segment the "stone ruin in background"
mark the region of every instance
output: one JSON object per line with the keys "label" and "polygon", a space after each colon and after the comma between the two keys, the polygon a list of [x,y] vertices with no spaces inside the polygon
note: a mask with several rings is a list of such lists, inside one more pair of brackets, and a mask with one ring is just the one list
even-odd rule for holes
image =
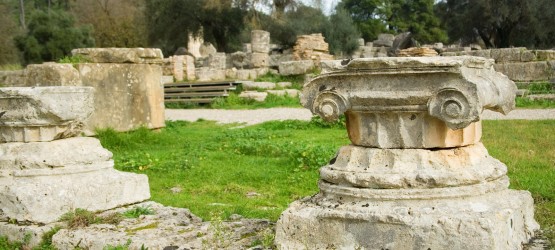
{"label": "stone ruin in background", "polygon": [[162,74],[160,65],[163,59],[161,50],[145,48],[83,48],[73,50],[72,55],[80,57],[85,61],[73,64],[63,63],[55,63],[31,64],[27,66],[25,70],[12,72],[6,75],[1,81],[12,87],[76,86],[85,86],[94,87],[94,107],[92,115],[85,121],[85,133],[94,134],[94,129],[101,129],[112,128],[118,131],[128,131],[144,126],[151,129],[157,129],[165,126],[164,103],[164,92],[160,81]]}
{"label": "stone ruin in background", "polygon": [[335,69],[314,79],[305,85],[301,102],[308,109],[328,121],[334,120],[344,113],[347,119],[347,131],[352,144],[340,148],[337,154],[328,164],[320,169],[319,194],[292,203],[282,214],[276,226],[276,245],[281,249],[521,249],[523,244],[528,242],[539,227],[533,217],[533,200],[529,192],[508,189],[507,166],[490,156],[480,140],[482,133],[480,118],[483,108],[505,113],[514,109],[516,85],[505,76],[493,70],[493,60],[476,57],[425,57],[419,58],[394,58],[354,59],[347,66],[336,65]]}
{"label": "stone ruin in background", "polygon": [[95,211],[107,210],[124,205],[140,202],[150,198],[150,194],[147,176],[138,174],[117,171],[113,167],[112,153],[102,147],[98,139],[87,137],[79,137],[84,126],[83,122],[94,112],[93,87],[67,87],[24,87],[0,88],[0,235],[7,236],[9,240],[21,241],[29,232],[32,236],[30,244],[34,245],[40,241],[43,233],[51,229],[63,214],[79,208]]}

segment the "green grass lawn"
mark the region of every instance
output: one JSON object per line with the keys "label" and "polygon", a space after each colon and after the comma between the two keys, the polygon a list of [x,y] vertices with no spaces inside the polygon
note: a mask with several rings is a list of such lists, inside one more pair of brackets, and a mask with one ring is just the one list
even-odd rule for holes
{"label": "green grass lawn", "polygon": [[[350,143],[342,123],[328,125],[316,119],[310,122],[297,121],[269,122],[260,125],[238,128],[234,125],[217,125],[209,121],[189,122],[167,122],[167,127],[158,133],[143,129],[127,133],[117,133],[113,131],[102,131],[99,135],[103,145],[114,153],[116,168],[121,170],[147,174],[150,182],[152,199],[165,205],[188,208],[194,213],[205,219],[209,219],[211,213],[222,213],[227,216],[235,213],[252,218],[267,218],[275,221],[290,202],[317,192],[318,168],[326,163],[340,146]],[[492,156],[507,164],[512,188],[530,190],[536,202],[536,218],[551,240],[555,239],[555,121],[484,121],[484,132],[483,141]],[[175,194],[169,189],[179,186],[183,191]]]}

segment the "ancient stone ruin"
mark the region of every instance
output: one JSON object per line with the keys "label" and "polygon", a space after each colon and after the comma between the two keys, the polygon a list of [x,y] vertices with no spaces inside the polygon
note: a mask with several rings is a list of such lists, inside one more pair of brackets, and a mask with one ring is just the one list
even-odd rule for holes
{"label": "ancient stone ruin", "polygon": [[395,58],[356,59],[344,66],[338,64],[331,72],[321,75],[305,85],[301,101],[304,107],[326,120],[334,120],[344,113],[347,118],[347,130],[352,144],[340,148],[336,156],[320,170],[319,194],[294,202],[281,216],[276,227],[276,245],[280,249],[522,249],[522,244],[528,242],[539,227],[533,217],[533,199],[528,191],[508,190],[507,166],[490,156],[481,141],[480,115],[485,108],[506,114],[514,108],[516,85],[505,76],[493,70],[493,60],[476,57],[430,57],[414,58]]}
{"label": "ancient stone ruin", "polygon": [[40,235],[51,228],[53,224],[65,213],[80,208],[92,211],[101,211],[150,199],[150,194],[147,176],[138,174],[117,171],[113,167],[112,153],[102,147],[97,138],[79,137],[84,126],[83,122],[92,114],[94,106],[92,87],[13,87],[0,89],[0,235],[6,236],[11,240],[21,241],[27,233],[31,235],[31,246],[40,240]]}

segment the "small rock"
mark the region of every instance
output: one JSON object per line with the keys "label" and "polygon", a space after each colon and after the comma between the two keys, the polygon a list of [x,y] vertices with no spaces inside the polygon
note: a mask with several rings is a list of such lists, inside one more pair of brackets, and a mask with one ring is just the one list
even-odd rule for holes
{"label": "small rock", "polygon": [[175,186],[177,187],[172,187],[170,190],[171,192],[175,194],[180,193],[182,192],[182,188],[180,187],[179,187]]}
{"label": "small rock", "polygon": [[249,192],[245,195],[249,198],[253,198],[254,197],[261,196],[261,194],[254,192]]}

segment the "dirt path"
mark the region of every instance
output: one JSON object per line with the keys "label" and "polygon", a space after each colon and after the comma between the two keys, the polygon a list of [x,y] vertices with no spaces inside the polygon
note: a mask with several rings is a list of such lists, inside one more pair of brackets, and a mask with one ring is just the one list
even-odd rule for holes
{"label": "dirt path", "polygon": [[[272,108],[268,109],[242,110],[197,109],[166,109],[166,120],[176,120],[195,121],[199,119],[209,120],[213,120],[219,123],[245,123],[251,125],[273,120],[287,120],[291,119],[300,120],[310,120],[312,115],[309,110],[302,108]],[[482,119],[487,120],[508,120],[521,119],[532,120],[555,119],[555,109],[517,109],[510,112],[507,116],[487,110],[482,114]]]}

